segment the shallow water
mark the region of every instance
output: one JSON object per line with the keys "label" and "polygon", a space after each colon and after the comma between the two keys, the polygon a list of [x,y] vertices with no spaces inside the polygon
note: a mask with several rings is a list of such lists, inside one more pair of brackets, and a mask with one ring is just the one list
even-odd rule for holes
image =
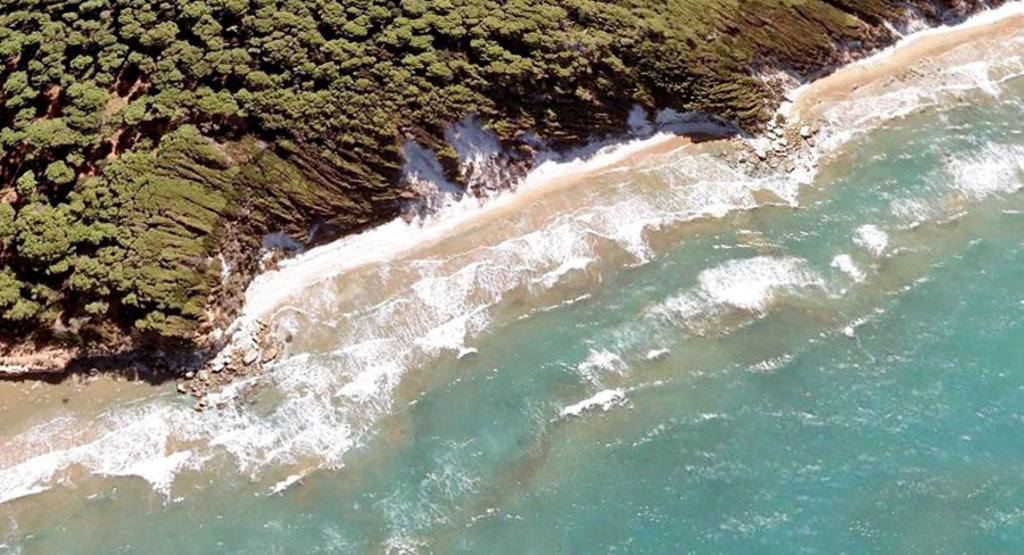
{"label": "shallow water", "polygon": [[753,179],[717,156],[717,146],[652,154],[626,166],[594,173],[584,184],[536,197],[530,210],[509,210],[460,228],[452,237],[383,263],[369,264],[314,286],[292,299],[272,319],[276,333],[292,337],[287,356],[248,400],[228,399],[224,410],[196,414],[171,385],[161,390],[126,383],[91,382],[45,390],[3,384],[0,428],[0,552],[810,552],[1024,551],[1024,78],[958,88],[955,96],[917,98],[915,111],[846,140],[817,166],[808,159],[792,174]]}

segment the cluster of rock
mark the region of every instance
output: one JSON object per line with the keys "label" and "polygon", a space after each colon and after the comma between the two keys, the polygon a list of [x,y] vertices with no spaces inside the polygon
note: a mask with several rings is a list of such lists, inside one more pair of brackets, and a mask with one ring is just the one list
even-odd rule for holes
{"label": "cluster of rock", "polygon": [[177,391],[183,395],[190,395],[196,399],[194,410],[203,411],[212,408],[223,408],[223,403],[214,406],[208,401],[209,394],[218,390],[229,383],[248,376],[260,376],[265,366],[281,356],[281,346],[269,335],[267,325],[261,321],[256,321],[253,340],[248,346],[226,349],[197,370],[190,369],[179,376],[177,383]]}
{"label": "cluster of rock", "polygon": [[755,176],[782,171],[791,173],[797,169],[797,161],[816,146],[816,136],[820,130],[816,122],[806,123],[800,122],[792,123],[779,119],[768,126],[763,134],[754,139],[735,138],[730,141],[731,145],[727,157],[738,166],[746,169],[750,174]]}

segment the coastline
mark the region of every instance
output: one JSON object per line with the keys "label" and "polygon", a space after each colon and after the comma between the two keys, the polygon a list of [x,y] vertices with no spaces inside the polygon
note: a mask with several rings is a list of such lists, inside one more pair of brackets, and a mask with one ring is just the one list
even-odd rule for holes
{"label": "coastline", "polygon": [[533,169],[516,190],[503,192],[482,200],[468,195],[425,220],[408,223],[400,219],[310,250],[280,263],[277,269],[257,276],[247,290],[242,318],[258,318],[269,316],[288,295],[312,284],[373,263],[397,257],[415,249],[428,248],[466,226],[476,225],[490,217],[514,210],[546,194],[601,173],[614,171],[634,158],[661,149],[677,150],[693,143],[688,137],[659,132],[650,138],[634,140],[604,147],[588,158],[578,158],[563,162],[547,162]]}
{"label": "coastline", "polygon": [[[268,318],[291,295],[305,287],[373,263],[393,259],[416,249],[427,249],[467,226],[478,225],[497,215],[520,208],[554,191],[580,183],[598,174],[624,170],[636,159],[662,152],[692,149],[696,146],[725,145],[730,139],[715,140],[697,144],[685,136],[658,132],[652,137],[628,141],[600,149],[590,157],[541,164],[530,171],[518,189],[483,200],[467,198],[422,222],[408,223],[398,220],[313,249],[281,263],[278,269],[259,275],[247,289],[242,319]],[[828,75],[789,91],[790,100],[781,104],[778,112],[786,121],[756,136],[741,139],[748,145],[775,136],[800,135],[802,126],[818,124],[824,107],[863,91],[868,85],[899,86],[894,80],[912,66],[983,37],[994,40],[1024,29],[1024,2],[1011,2],[998,8],[977,13],[960,24],[926,29],[908,35],[895,44],[837,69]]]}
{"label": "coastline", "polygon": [[[814,182],[832,189],[825,177],[843,162],[827,165],[831,135],[841,130],[823,119],[838,102],[871,100],[880,91],[932,86],[935,62],[964,60],[924,53],[903,65],[890,64],[890,71],[837,90],[843,98],[815,104],[804,119],[770,127],[764,135],[692,144],[687,138],[668,134],[605,149],[601,154],[560,164],[551,163],[531,174],[532,181],[515,191],[485,201],[470,198],[453,208],[451,218],[440,217],[429,238],[420,237],[425,227],[398,221],[382,238],[392,240],[390,257],[369,231],[362,239],[319,250],[319,270],[346,269],[320,276],[300,258],[295,263],[306,274],[287,274],[291,263],[264,275],[307,276],[315,286],[269,310],[238,321],[224,359],[241,367],[207,367],[187,380],[155,387],[103,373],[94,380],[83,375],[50,386],[31,376],[24,383],[0,383],[6,390],[0,413],[10,425],[0,438],[9,440],[8,495],[29,496],[82,474],[140,477],[167,500],[190,480],[186,475],[171,489],[178,471],[220,468],[221,460],[205,461],[224,452],[238,460],[225,461],[270,490],[284,489],[313,472],[297,466],[344,467],[341,456],[360,444],[361,430],[393,432],[396,444],[406,434],[380,416],[414,404],[444,372],[432,372],[434,360],[465,376],[462,368],[489,363],[509,336],[485,338],[505,330],[505,322],[589,297],[572,295],[619,271],[625,258],[622,237],[606,234],[617,226],[636,231],[660,258],[667,244],[702,273],[719,268],[689,243],[695,228],[728,227],[752,233],[720,253],[725,260],[772,254],[775,248],[756,233],[760,219],[801,227],[813,215],[814,191],[788,205],[790,197],[768,197],[777,190],[804,190],[801,180],[820,161],[823,169]],[[605,362],[614,373],[623,360],[599,356],[619,349],[598,342],[586,344],[592,355],[577,367],[576,360],[567,357],[565,368],[580,383],[563,395],[561,409],[584,410],[610,398],[589,395],[596,389],[615,393],[617,382],[603,384],[588,382],[592,367],[580,367]],[[675,229],[661,230],[656,220],[635,217],[627,205],[605,200],[644,201],[667,215],[680,208],[672,202],[700,189],[721,198],[732,210],[699,212],[713,222],[681,218],[660,220]],[[287,357],[261,375],[264,356],[256,340],[269,324],[278,330],[300,329]],[[726,169],[724,178],[702,171],[680,187],[669,179],[633,180],[637,174],[673,171],[675,164]],[[693,356],[675,345],[644,345],[647,358],[641,364],[679,363]],[[44,440],[21,432],[32,423],[67,416],[67,425],[47,429],[39,438],[57,438],[60,442],[35,450]],[[494,284],[496,298],[459,296],[461,287],[489,286],[488,279],[519,275],[518,281]],[[692,276],[669,268],[658,283],[685,288]],[[549,233],[561,220],[587,221],[578,234]],[[840,252],[857,254],[843,225],[836,235]],[[986,42],[975,36],[968,51],[979,54],[1000,35],[991,33]],[[868,264],[886,265],[875,253],[856,259],[870,275],[876,270]],[[773,163],[760,157],[754,148],[775,148],[784,139],[789,143],[772,154]],[[420,304],[436,309],[436,319],[418,319]],[[545,332],[543,318],[531,318],[524,327]],[[286,279],[269,284],[284,292],[298,285]],[[611,402],[633,402],[633,388]],[[787,171],[785,161],[799,160],[799,173]],[[289,467],[290,456],[316,458]],[[80,437],[67,432],[75,429],[100,429]],[[658,268],[661,261],[655,258],[637,272]],[[950,40],[945,53],[969,43]],[[595,248],[567,248],[594,241],[603,241]],[[209,407],[225,408],[202,415],[191,410]],[[588,191],[611,191],[619,197],[590,195]],[[743,266],[772,283],[773,276]],[[857,224],[875,218],[859,212]],[[805,138],[802,122],[815,124]],[[496,318],[481,325],[493,306]],[[591,221],[608,223],[596,233]],[[773,181],[799,186],[772,188]],[[752,192],[754,202],[746,203],[742,194]],[[735,189],[729,179],[743,180]],[[332,308],[319,312],[315,303]],[[474,315],[484,313],[484,320],[473,320]]]}
{"label": "coastline", "polygon": [[[696,143],[686,136],[660,131],[648,137],[621,142],[590,150],[587,156],[566,155],[559,161],[546,161],[531,169],[515,191],[505,191],[483,199],[469,195],[422,221],[406,222],[400,218],[310,250],[280,262],[274,270],[257,275],[246,288],[240,317],[216,336],[224,347],[202,368],[185,371],[186,364],[174,364],[186,379],[211,375],[204,370],[219,374],[226,366],[243,370],[248,366],[258,367],[274,359],[263,354],[265,344],[258,335],[265,331],[265,324],[293,295],[307,287],[378,262],[399,258],[413,251],[433,248],[463,230],[528,206],[559,190],[577,185],[601,174],[625,170],[651,155],[680,151],[696,154],[708,148],[744,148],[751,156],[767,145],[771,168],[767,172],[793,171],[786,166],[805,154],[807,145],[814,149],[814,137],[804,137],[803,127],[812,126],[815,133],[827,107],[856,95],[879,92],[905,72],[908,68],[977,39],[1006,36],[1024,28],[1024,2],[1012,2],[995,9],[979,12],[957,25],[924,29],[904,37],[895,44],[837,69],[828,75],[791,90],[777,111],[785,120],[756,136]],[[17,380],[47,375],[60,376],[67,368],[44,368],[48,357],[31,357],[36,367],[26,373],[2,372],[2,378]],[[805,150],[784,147],[773,153],[771,149],[781,138]],[[0,368],[17,362],[0,356]],[[230,381],[229,372],[215,386]],[[279,346],[270,346],[275,357]],[[818,160],[804,161],[813,166]]]}
{"label": "coastline", "polygon": [[[581,187],[605,174],[626,171],[656,157],[713,155],[727,159],[744,179],[784,180],[810,183],[830,153],[859,134],[903,113],[884,114],[867,122],[844,120],[850,113],[829,113],[829,109],[859,100],[869,112],[874,110],[871,100],[927,81],[937,70],[923,66],[939,63],[962,46],[975,45],[969,56],[986,57],[990,46],[999,45],[1001,39],[1024,31],[1024,2],[1015,2],[994,10],[981,12],[955,26],[926,29],[906,36],[895,45],[865,57],[790,92],[791,103],[781,103],[777,113],[782,117],[756,136],[735,136],[698,142],[687,136],[659,131],[650,136],[590,149],[590,156],[566,156],[556,161],[546,161],[528,172],[518,188],[480,199],[469,195],[422,221],[407,222],[400,219],[313,249],[281,263],[275,270],[257,276],[247,288],[241,315],[225,333],[226,345],[204,369],[190,375],[201,379],[178,384],[180,393],[189,392],[200,399],[231,381],[236,374],[249,375],[261,373],[263,365],[288,352],[288,339],[275,332],[271,323],[282,310],[289,310],[289,300],[318,284],[349,273],[357,274],[370,265],[400,260],[408,256],[430,256],[442,258],[471,247],[459,240],[463,232],[477,230],[518,214],[533,220],[530,208],[548,201],[571,187]],[[562,208],[572,211],[571,202]]]}

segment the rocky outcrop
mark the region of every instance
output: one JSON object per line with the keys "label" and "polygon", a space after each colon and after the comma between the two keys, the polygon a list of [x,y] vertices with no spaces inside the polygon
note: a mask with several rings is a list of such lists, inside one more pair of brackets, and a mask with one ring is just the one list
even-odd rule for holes
{"label": "rocky outcrop", "polygon": [[178,393],[195,398],[194,410],[201,411],[211,408],[219,408],[216,403],[209,400],[211,394],[229,383],[248,378],[254,378],[248,385],[250,390],[259,385],[259,378],[264,368],[278,358],[282,351],[282,347],[267,331],[267,326],[262,321],[248,322],[249,329],[239,331],[246,336],[244,341],[236,339],[213,357],[197,367],[189,368],[178,375],[176,388]]}

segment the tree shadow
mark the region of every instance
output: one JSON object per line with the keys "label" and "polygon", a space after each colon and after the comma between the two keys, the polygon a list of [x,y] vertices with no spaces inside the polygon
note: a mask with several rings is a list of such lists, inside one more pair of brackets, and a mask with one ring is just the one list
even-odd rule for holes
{"label": "tree shadow", "polygon": [[[172,381],[188,372],[197,370],[208,362],[211,355],[191,342],[185,342],[172,348],[150,345],[143,345],[117,352],[91,352],[75,354],[67,363],[56,363],[50,367],[40,364],[31,366],[22,371],[0,372],[0,382],[20,382],[39,381],[56,385],[68,380],[88,377],[105,376],[131,381],[141,381],[153,385],[159,385]],[[0,356],[0,365],[4,364],[4,357]]]}

